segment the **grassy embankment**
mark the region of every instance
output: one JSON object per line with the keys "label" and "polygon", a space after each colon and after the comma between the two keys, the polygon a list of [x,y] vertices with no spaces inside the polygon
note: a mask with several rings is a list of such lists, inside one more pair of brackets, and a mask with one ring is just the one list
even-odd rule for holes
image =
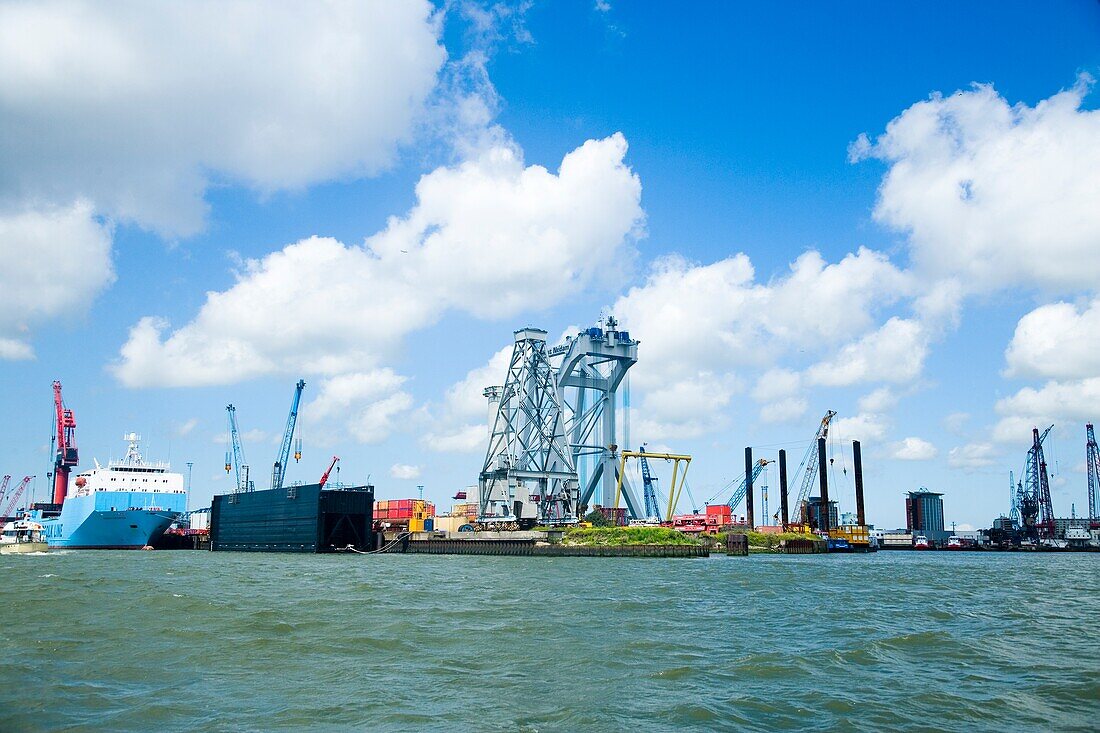
{"label": "grassy embankment", "polygon": [[578,527],[565,530],[562,541],[563,545],[590,546],[660,545],[699,545],[700,541],[674,529],[659,527],[598,527],[584,528]]}
{"label": "grassy embankment", "polygon": [[[805,534],[793,532],[786,532],[778,534],[769,534],[753,531],[739,532],[739,534],[747,534],[750,551],[761,552],[773,552],[777,551],[780,541],[790,539],[806,539],[815,538]],[[712,536],[720,548],[725,548],[726,533],[718,533]]]}

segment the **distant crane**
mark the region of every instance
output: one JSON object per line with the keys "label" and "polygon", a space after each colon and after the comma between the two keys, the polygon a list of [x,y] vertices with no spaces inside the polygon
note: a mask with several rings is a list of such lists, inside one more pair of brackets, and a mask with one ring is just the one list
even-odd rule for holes
{"label": "distant crane", "polygon": [[803,524],[805,522],[810,490],[819,470],[818,440],[827,437],[830,423],[837,413],[832,410],[828,410],[822,419],[814,436],[799,466],[798,471],[805,471],[797,498],[793,506],[801,515]]}
{"label": "distant crane", "polygon": [[[273,467],[272,480],[272,488],[277,489],[283,486],[286,469],[289,459],[298,413],[301,396],[306,382],[300,379],[297,383],[286,425],[279,453]],[[301,454],[301,445],[299,440],[295,454],[295,461],[300,460]]]}
{"label": "distant crane", "polygon": [[11,516],[27,486],[33,478],[32,476],[25,476],[15,489],[7,505],[0,516],[7,517]]}
{"label": "distant crane", "polygon": [[[706,504],[711,504],[717,497],[723,494],[736,482],[738,482],[731,495],[730,499],[726,502],[733,513],[744,499],[745,499],[749,482],[748,478],[743,474],[739,479],[735,479],[729,483],[710,499]],[[767,465],[774,462],[766,459],[760,459],[754,464],[750,479],[755,483],[758,478]]]}
{"label": "distant crane", "polygon": [[54,468],[54,486],[52,502],[59,505],[63,503],[68,490],[69,476],[72,468],[78,465],[78,451],[75,439],[76,420],[72,410],[64,407],[62,396],[62,386],[60,381],[54,381],[53,385],[55,409],[56,449]]}
{"label": "distant crane", "polygon": [[1009,516],[1013,523],[1013,524],[1018,526],[1020,522],[1020,516],[1017,504],[1017,488],[1014,477],[1013,471],[1010,470],[1010,479],[1009,483],[1010,491],[1010,511]]}
{"label": "distant crane", "polygon": [[236,418],[236,413],[234,405],[230,404],[226,408],[228,416],[228,427],[230,447],[232,454],[232,466],[229,449],[227,452],[225,468],[227,473],[234,468],[236,479],[236,492],[243,492],[250,491],[252,485],[248,478],[248,466],[245,462],[239,431]]}
{"label": "distant crane", "polygon": [[0,482],[0,505],[2,505],[4,497],[6,493],[11,479],[11,475],[5,475]]}
{"label": "distant crane", "polygon": [[640,467],[642,475],[644,492],[645,518],[650,519],[660,517],[660,509],[657,497],[655,483],[657,479],[652,476],[647,459],[644,454],[645,452],[644,446],[639,448],[640,458]]}
{"label": "distant crane", "polygon": [[321,477],[319,483],[319,488],[323,489],[328,481],[331,472],[338,462],[340,457],[334,456],[328,468]]}
{"label": "distant crane", "polygon": [[1016,503],[1021,517],[1022,528],[1033,539],[1054,537],[1055,523],[1049,487],[1049,480],[1043,448],[1043,443],[1053,427],[1053,424],[1040,434],[1037,428],[1033,428],[1033,443],[1026,460],[1023,480],[1018,487]]}
{"label": "distant crane", "polygon": [[1096,527],[1100,522],[1100,451],[1095,437],[1093,424],[1089,422],[1086,426],[1086,458],[1088,481],[1088,513],[1090,527]]}

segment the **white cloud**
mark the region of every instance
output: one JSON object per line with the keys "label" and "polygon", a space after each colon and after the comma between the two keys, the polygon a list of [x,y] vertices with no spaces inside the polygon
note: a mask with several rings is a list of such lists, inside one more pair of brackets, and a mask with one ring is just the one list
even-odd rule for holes
{"label": "white cloud", "polygon": [[1100,375],[1100,298],[1095,298],[1083,308],[1062,302],[1042,306],[1025,315],[1018,323],[1012,340],[1005,353],[1008,376],[1059,378],[1081,378]]}
{"label": "white cloud", "polygon": [[801,374],[795,371],[782,368],[773,368],[762,374],[757,380],[753,393],[753,398],[759,402],[768,402],[788,398],[798,394],[801,388]]}
{"label": "white cloud", "polygon": [[78,202],[70,206],[21,210],[6,214],[0,212],[0,353],[0,359],[33,359],[33,349],[27,341],[33,327],[62,315],[82,314],[97,294],[115,279],[111,261],[111,227],[97,222],[87,202]]}
{"label": "white cloud", "polygon": [[50,0],[0,5],[0,171],[0,201],[90,199],[97,211],[171,235],[193,234],[204,225],[206,187],[224,181],[240,182],[261,192],[299,188],[330,179],[374,174],[390,164],[398,146],[409,138],[446,58],[438,18],[429,2],[320,2],[300,4],[199,0],[183,7],[169,2],[115,3]]}
{"label": "white cloud", "polygon": [[879,381],[898,383],[910,382],[920,375],[928,350],[928,335],[921,323],[915,320],[892,317],[878,329],[843,347],[839,352],[828,359],[814,365],[807,370],[807,379],[813,383],[831,386],[842,386]]}
{"label": "white cloud", "polygon": [[946,416],[943,420],[943,424],[946,430],[957,435],[961,434],[963,428],[970,418],[970,414],[965,412],[955,412]]}
{"label": "white cloud", "polygon": [[[333,425],[337,426],[341,435],[345,435],[361,443],[371,444],[381,442],[399,428],[398,419],[407,414],[413,406],[413,397],[401,388],[408,379],[387,368],[364,372],[348,373],[325,379],[321,383],[318,397],[302,409],[302,418],[311,425],[313,430],[331,431]],[[333,440],[331,433],[325,437]]]}
{"label": "white cloud", "polygon": [[968,472],[992,466],[996,463],[997,452],[992,444],[985,442],[972,443],[959,447],[952,448],[949,452],[947,462],[949,467],[963,470]]}
{"label": "white cloud", "polygon": [[912,257],[918,269],[934,278],[957,278],[969,291],[988,291],[1016,284],[1060,290],[1093,287],[1100,276],[1100,258],[1096,258],[1096,244],[1100,239],[1100,210],[1095,193],[1100,189],[1100,111],[1080,108],[1093,80],[1084,74],[1075,86],[1033,106],[1011,105],[987,84],[945,97],[938,94],[909,108],[888,124],[885,132],[873,144],[863,135],[851,147],[852,160],[874,157],[888,164],[874,212],[875,218],[896,230],[908,232]]}
{"label": "white cloud", "polygon": [[178,437],[184,437],[190,434],[198,424],[199,422],[197,418],[192,418],[184,422],[177,424],[173,432]]}
{"label": "white cloud", "polygon": [[938,452],[933,444],[918,437],[908,437],[890,446],[889,453],[891,457],[898,460],[915,461],[931,460],[937,456]]}
{"label": "white cloud", "polygon": [[[644,284],[633,288],[615,303],[613,310],[625,326],[642,339],[644,355],[632,370],[633,385],[644,395],[642,405],[649,428],[658,427],[658,435],[643,434],[646,438],[679,437],[700,433],[719,418],[742,381],[738,370],[766,369],[796,348],[859,336],[874,326],[876,312],[905,295],[911,287],[909,279],[882,254],[863,248],[830,265],[816,252],[806,252],[791,264],[789,272],[767,283],[756,283],[754,270],[746,254],[738,254],[708,265],[694,264],[674,255],[655,262]],[[788,368],[761,375],[753,394],[759,402],[776,402],[762,411],[762,420],[794,419],[802,395],[783,393],[802,384]],[[687,409],[699,409],[689,419]]]}
{"label": "white cloud", "polygon": [[[509,345],[499,350],[483,365],[469,371],[464,378],[447,389],[443,404],[428,406],[427,419],[430,426],[423,435],[421,442],[426,449],[441,452],[472,452],[484,450],[488,435],[488,400],[483,394],[485,387],[504,384],[514,347]],[[478,419],[472,424],[470,419]]]}
{"label": "white cloud", "polygon": [[896,406],[898,399],[896,394],[888,387],[880,387],[865,395],[858,400],[858,408],[861,413],[882,413],[887,412]]}
{"label": "white cloud", "polygon": [[392,478],[403,480],[411,480],[419,478],[421,474],[421,470],[419,466],[394,463],[390,469],[390,474]]}
{"label": "white cloud", "polygon": [[441,432],[430,432],[426,434],[423,442],[429,448],[438,452],[448,452],[467,453],[485,449],[488,439],[488,427],[484,424],[467,424]]}
{"label": "white cloud", "polygon": [[564,157],[557,175],[540,166],[526,166],[514,145],[501,145],[485,151],[478,159],[423,175],[416,187],[417,203],[403,218],[391,217],[386,228],[357,247],[314,236],[247,264],[233,288],[211,293],[194,321],[168,333],[168,324],[151,316],[135,324],[112,371],[125,386],[185,386],[228,383],[269,373],[341,373],[375,367],[399,348],[406,334],[434,323],[449,308],[498,319],[528,309],[549,307],[606,273],[630,254],[629,247],[643,220],[640,182],[623,161],[628,146],[620,133],[602,140],[590,140]]}
{"label": "white cloud", "polygon": [[999,400],[995,406],[996,412],[1002,416],[994,428],[993,437],[998,442],[1021,444],[1029,444],[1033,426],[1043,430],[1047,426],[1061,422],[1074,421],[1083,423],[1100,415],[1100,376],[1080,380],[1050,381],[1040,388],[1026,387],[1009,397]]}
{"label": "white cloud", "polygon": [[830,439],[870,441],[881,440],[886,432],[886,419],[883,415],[868,413],[861,413],[851,417],[835,418],[830,424]]}
{"label": "white cloud", "polygon": [[808,410],[808,401],[803,397],[791,397],[773,401],[762,406],[760,410],[760,420],[765,423],[793,423],[802,417]]}

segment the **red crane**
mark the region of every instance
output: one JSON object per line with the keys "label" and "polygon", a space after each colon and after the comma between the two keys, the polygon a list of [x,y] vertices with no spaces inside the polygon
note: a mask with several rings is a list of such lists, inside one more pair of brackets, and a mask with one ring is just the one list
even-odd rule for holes
{"label": "red crane", "polygon": [[25,476],[16,488],[13,495],[9,501],[6,507],[0,516],[6,517],[10,517],[21,497],[27,485],[29,484],[33,477],[31,476]]}
{"label": "red crane", "polygon": [[72,468],[78,464],[78,452],[75,440],[75,431],[76,423],[72,410],[65,408],[62,399],[62,386],[60,381],[53,381],[55,407],[56,435],[56,454],[54,468],[54,480],[53,503],[59,505],[63,503],[67,493],[69,477]]}
{"label": "red crane", "polygon": [[338,456],[334,456],[328,468],[324,473],[321,478],[319,482],[319,488],[323,489],[327,482],[330,474],[336,464],[339,460]]}

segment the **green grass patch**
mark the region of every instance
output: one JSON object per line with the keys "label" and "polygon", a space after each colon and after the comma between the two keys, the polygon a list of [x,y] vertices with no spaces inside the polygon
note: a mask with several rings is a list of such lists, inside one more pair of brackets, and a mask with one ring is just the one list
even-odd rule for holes
{"label": "green grass patch", "polygon": [[603,527],[581,528],[568,528],[564,534],[562,543],[566,545],[583,546],[663,545],[699,545],[700,541],[677,530],[661,527]]}
{"label": "green grass patch", "polygon": [[[817,537],[794,532],[786,532],[778,534],[769,534],[753,531],[748,531],[738,533],[747,535],[749,547],[773,550],[777,548],[782,540],[795,539],[813,539]],[[720,547],[725,547],[726,533],[718,533],[714,537]]]}

